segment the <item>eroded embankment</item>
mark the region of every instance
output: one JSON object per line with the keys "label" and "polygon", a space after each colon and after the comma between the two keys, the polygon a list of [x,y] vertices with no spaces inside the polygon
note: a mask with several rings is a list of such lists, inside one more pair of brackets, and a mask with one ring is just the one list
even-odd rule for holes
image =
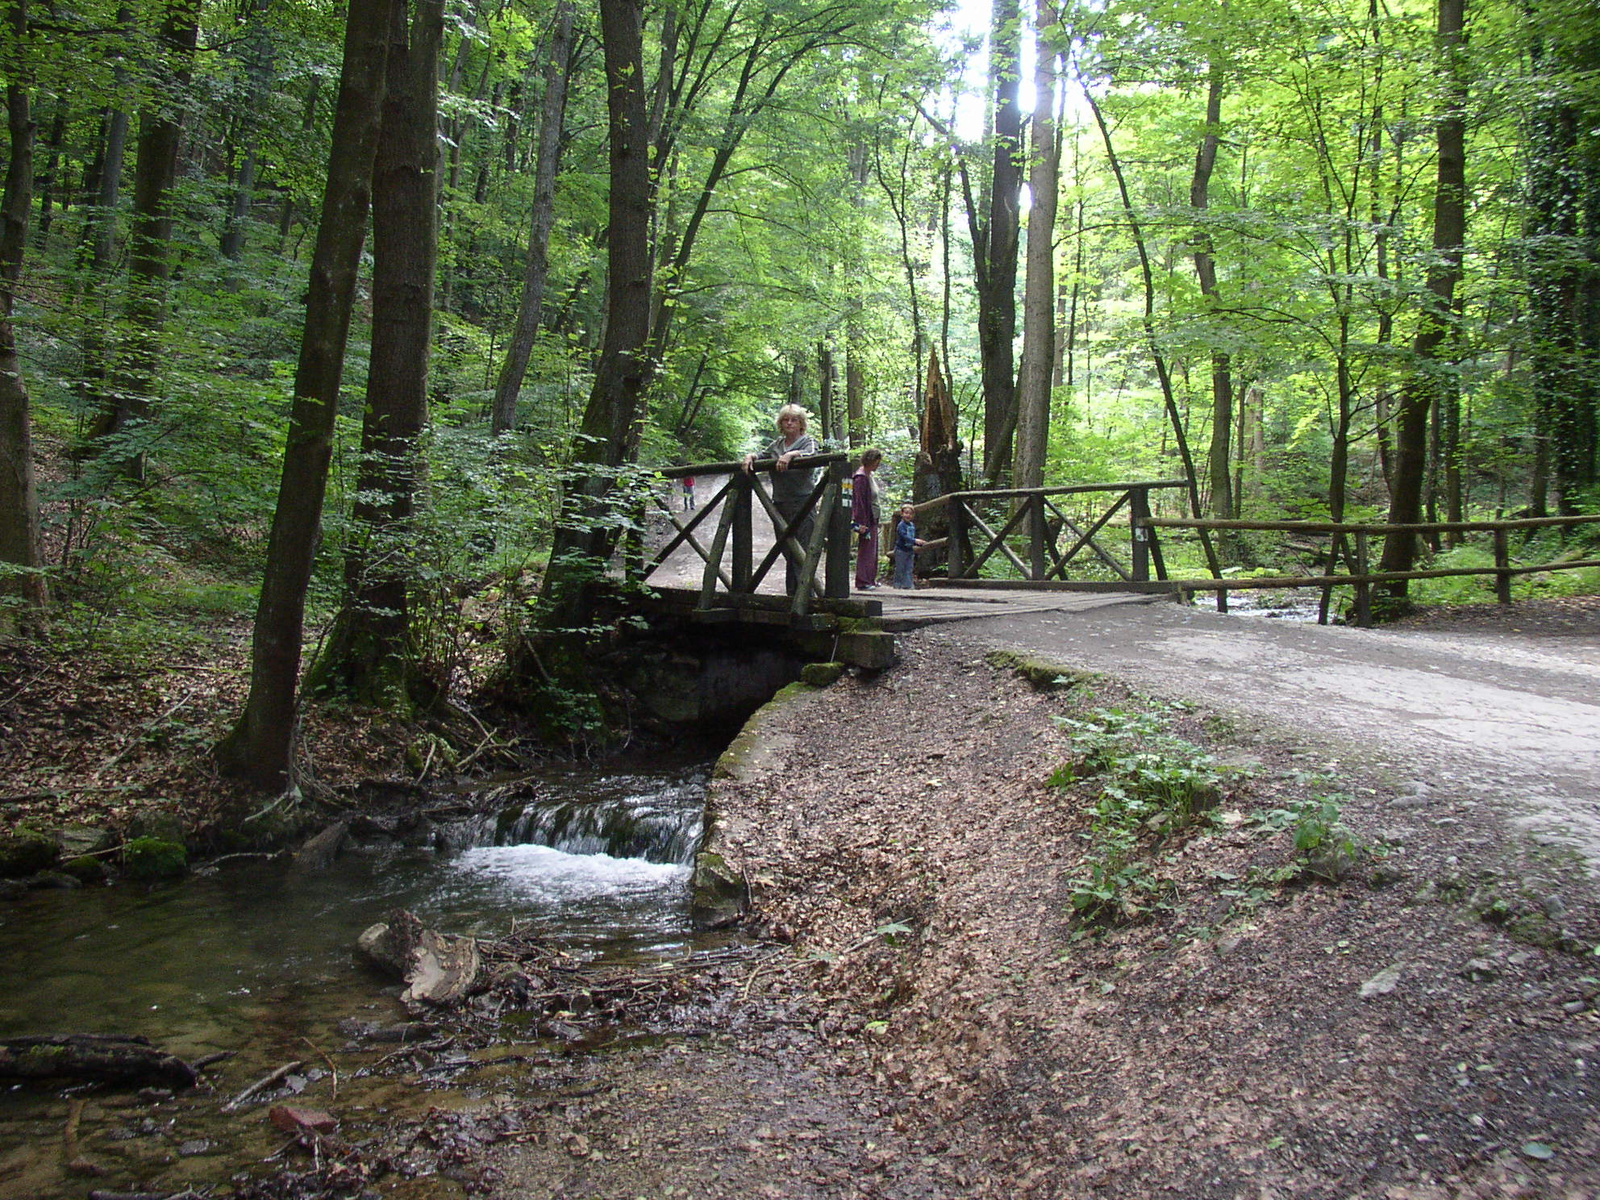
{"label": "eroded embankment", "polygon": [[[750,982],[751,1000],[798,985],[814,992],[822,1031],[840,1053],[864,1049],[871,1087],[888,1101],[906,1141],[876,1168],[872,1187],[886,1194],[1023,1195],[1349,1196],[1590,1195],[1600,1179],[1591,1067],[1599,1047],[1593,893],[1569,863],[1509,841],[1499,824],[1400,774],[1370,779],[1333,743],[1283,743],[1233,716],[1131,697],[1115,681],[1035,672],[1042,691],[959,636],[908,637],[901,666],[875,677],[853,675],[763,715],[763,735],[712,788],[717,850],[752,892],[751,928],[793,946],[785,965]],[[1214,790],[1181,816],[1117,825],[1105,799],[1129,778],[1086,759],[1117,757],[1111,711],[1155,713],[1158,775],[1190,747]]]}

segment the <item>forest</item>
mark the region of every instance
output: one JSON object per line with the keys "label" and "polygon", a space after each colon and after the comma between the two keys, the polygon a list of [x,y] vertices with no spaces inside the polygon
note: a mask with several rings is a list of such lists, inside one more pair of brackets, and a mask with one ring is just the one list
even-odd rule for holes
{"label": "forest", "polygon": [[[8,119],[0,268],[0,623],[13,637],[63,648],[158,641],[161,622],[254,616],[249,695],[217,749],[223,768],[269,784],[285,777],[301,669],[316,690],[407,707],[456,688],[477,637],[513,656],[533,626],[582,629],[582,613],[537,603],[615,548],[619,496],[649,485],[650,468],[735,459],[767,437],[780,403],[802,403],[827,446],[882,446],[891,490],[908,492],[930,366],[954,404],[966,487],[1181,478],[1169,516],[1418,522],[1600,512],[1600,11],[1585,0],[1265,0],[939,5],[907,0],[604,0],[593,10],[562,0],[117,0],[51,6],[8,0],[3,40]],[[1384,565],[1486,561],[1484,545],[1456,537],[1417,547],[1409,534],[1384,546]],[[1281,544],[1263,535],[1224,543],[1227,571],[1273,570]],[[1585,552],[1558,528],[1520,548],[1534,563]],[[1522,589],[1596,590],[1593,569],[1520,581]],[[1486,593],[1465,582],[1429,593],[1455,600]]]}

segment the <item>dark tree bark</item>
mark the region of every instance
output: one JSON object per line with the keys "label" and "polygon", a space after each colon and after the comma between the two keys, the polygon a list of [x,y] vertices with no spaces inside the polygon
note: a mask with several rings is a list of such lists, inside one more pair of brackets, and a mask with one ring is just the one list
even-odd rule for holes
{"label": "dark tree bark", "polygon": [[[128,329],[117,351],[109,395],[90,436],[97,439],[125,431],[129,424],[149,417],[159,365],[169,282],[173,264],[171,192],[176,175],[179,140],[182,129],[181,110],[172,97],[183,95],[189,87],[198,35],[199,0],[169,0],[157,43],[166,60],[172,87],[164,105],[155,97],[141,113],[136,156],[132,230],[129,238],[127,320]],[[145,457],[143,449],[123,448],[117,455],[132,476],[143,478]]]}
{"label": "dark tree bark", "polygon": [[372,340],[354,515],[357,539],[345,557],[346,603],[313,674],[318,683],[370,701],[387,703],[400,696],[423,698],[418,687],[427,683],[413,668],[410,621],[412,518],[422,472],[421,438],[426,422],[438,229],[438,54],[442,37],[444,0],[414,0],[408,38],[391,44],[386,72],[387,88],[373,176]]}
{"label": "dark tree bark", "polygon": [[974,255],[984,402],[985,476],[991,486],[1000,484],[1010,469],[1013,437],[1017,419],[1013,341],[1016,329],[1016,286],[1023,162],[1022,123],[1019,100],[1021,65],[1021,25],[1017,0],[994,0],[990,49],[991,83],[995,99],[993,136],[994,150],[987,220],[981,219],[964,166],[962,178]]}
{"label": "dark tree bark", "polygon": [[306,594],[319,535],[344,360],[371,195],[372,176],[385,90],[385,69],[391,30],[404,15],[404,0],[353,0],[349,12],[322,214],[311,267],[306,317],[295,383],[284,463],[253,634],[250,694],[238,724],[217,751],[223,769],[266,786],[281,786],[290,774]]}
{"label": "dark tree bark", "polygon": [[[1463,67],[1465,0],[1438,0],[1438,45],[1448,78],[1448,90],[1437,128],[1438,165],[1434,211],[1433,262],[1428,272],[1425,300],[1413,346],[1414,365],[1400,395],[1396,417],[1394,476],[1388,520],[1394,525],[1420,522],[1427,467],[1430,413],[1448,385],[1448,341],[1451,332],[1454,290],[1460,276],[1466,226],[1465,191],[1465,117],[1466,85]],[[1399,532],[1386,535],[1380,569],[1385,572],[1409,571],[1416,559],[1416,534]],[[1403,599],[1407,592],[1406,580],[1387,585],[1385,592],[1392,598]]]}
{"label": "dark tree bark", "polygon": [[[23,266],[32,198],[34,125],[27,83],[18,71],[6,88],[10,150],[0,208],[0,564],[21,569],[23,573],[0,575],[0,597],[14,597],[36,613],[48,602],[39,543],[39,518],[33,466],[30,398],[16,344],[12,310]],[[12,0],[7,17],[14,46],[20,49],[30,40],[26,0]]]}
{"label": "dark tree bark", "polygon": [[548,274],[548,244],[554,221],[554,195],[567,93],[574,13],[571,0],[558,0],[549,44],[531,219],[531,228],[522,291],[516,322],[507,346],[507,354],[497,384],[492,407],[491,430],[496,436],[514,428],[517,400],[541,319],[543,298]]}
{"label": "dark tree bark", "polygon": [[620,523],[608,514],[607,497],[615,486],[618,468],[629,460],[637,444],[644,392],[650,377],[646,351],[650,338],[651,295],[649,113],[643,70],[643,0],[601,0],[600,9],[607,89],[610,185],[606,328],[596,375],[580,429],[542,595],[542,621],[546,629],[561,631],[580,624],[587,607],[587,586],[616,543]]}
{"label": "dark tree bark", "polygon": [[1600,153],[1586,127],[1592,125],[1591,112],[1576,94],[1575,75],[1600,55],[1582,29],[1555,27],[1547,21],[1537,26],[1530,55],[1537,81],[1529,151],[1528,186],[1532,216],[1530,222],[1530,364],[1545,478],[1534,490],[1533,510],[1540,516],[1547,510],[1546,487],[1560,515],[1576,513],[1584,493],[1597,483],[1600,403],[1600,381],[1594,369],[1595,351],[1600,348],[1600,307],[1593,292],[1600,268],[1594,240],[1600,229],[1594,192],[1600,187]]}

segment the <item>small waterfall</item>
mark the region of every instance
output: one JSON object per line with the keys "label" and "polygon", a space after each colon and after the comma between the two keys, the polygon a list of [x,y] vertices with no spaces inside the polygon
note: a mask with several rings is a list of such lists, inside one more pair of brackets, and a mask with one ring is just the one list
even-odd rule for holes
{"label": "small waterfall", "polygon": [[564,787],[555,795],[539,795],[513,799],[498,811],[453,824],[440,832],[440,848],[457,850],[481,847],[544,846],[573,855],[604,855],[614,859],[640,859],[657,864],[689,865],[697,851],[703,829],[705,777],[701,772],[673,779],[623,775],[592,779],[578,796]]}

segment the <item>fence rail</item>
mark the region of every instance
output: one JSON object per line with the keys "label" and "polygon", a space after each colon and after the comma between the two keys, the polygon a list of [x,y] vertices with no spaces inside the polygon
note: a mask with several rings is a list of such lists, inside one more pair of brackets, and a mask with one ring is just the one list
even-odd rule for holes
{"label": "fence rail", "polygon": [[[1324,591],[1319,620],[1326,623],[1329,594],[1334,586],[1348,586],[1354,588],[1356,624],[1365,627],[1372,623],[1371,592],[1374,585],[1421,579],[1494,575],[1497,602],[1511,603],[1511,581],[1515,576],[1600,566],[1600,558],[1567,559],[1543,564],[1514,566],[1510,562],[1510,533],[1521,530],[1600,523],[1600,515],[1545,518],[1522,518],[1499,521],[1445,522],[1393,524],[1302,521],[1260,521],[1182,518],[1145,518],[1144,523],[1149,529],[1176,529],[1319,533],[1332,535],[1328,558],[1331,569],[1342,559],[1347,570],[1343,575],[1327,569],[1321,575],[1260,577],[1198,578],[1166,581],[1169,588],[1181,591],[1215,591],[1218,595],[1218,606],[1225,611],[1228,591],[1270,588],[1315,587]],[[1434,568],[1402,571],[1375,571],[1370,568],[1370,538],[1393,532],[1413,533],[1486,532],[1492,535],[1494,566]]]}

